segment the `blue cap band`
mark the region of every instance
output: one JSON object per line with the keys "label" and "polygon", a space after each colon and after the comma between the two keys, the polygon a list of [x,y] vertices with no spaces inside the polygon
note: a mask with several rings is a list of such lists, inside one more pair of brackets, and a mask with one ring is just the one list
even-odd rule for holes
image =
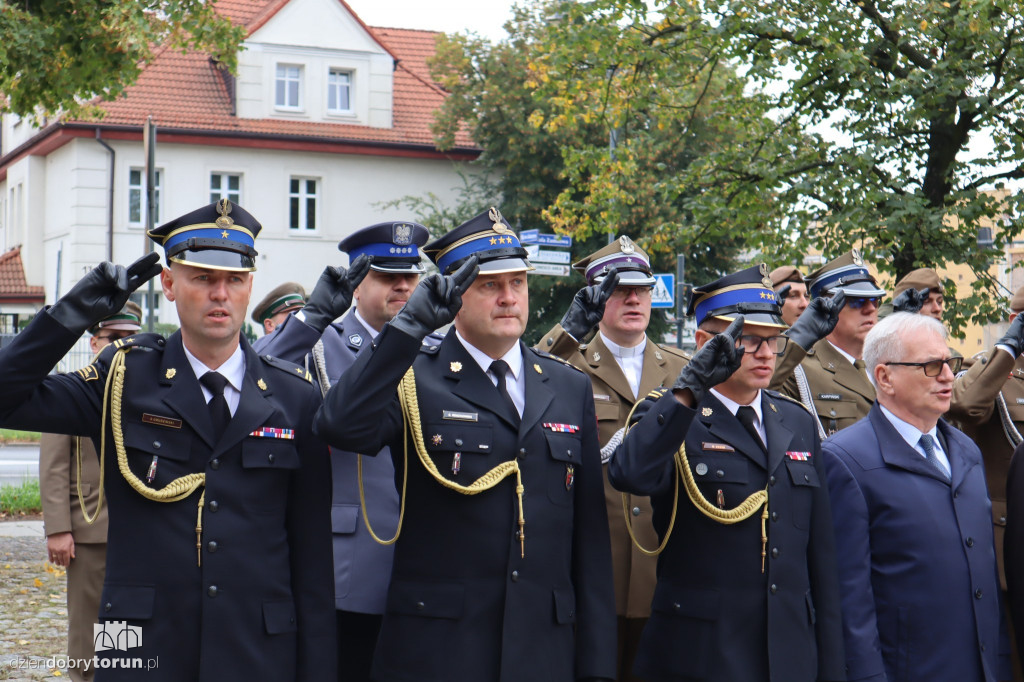
{"label": "blue cap band", "polygon": [[192,229],[184,229],[177,232],[164,241],[163,246],[167,251],[172,250],[175,246],[194,238],[203,239],[217,239],[235,242],[254,249],[254,238],[249,232],[229,227],[222,228],[218,227],[203,227]]}
{"label": "blue cap band", "polygon": [[351,260],[353,260],[359,256],[364,254],[371,256],[390,258],[404,258],[420,260],[420,254],[416,245],[412,244],[404,246],[398,246],[389,242],[383,243],[370,243],[351,248],[348,252]]}
{"label": "blue cap band", "polygon": [[697,303],[695,310],[695,318],[698,324],[712,314],[716,310],[742,303],[764,303],[777,302],[776,294],[770,289],[762,287],[745,287],[743,288],[730,290],[714,294]]}
{"label": "blue cap band", "polygon": [[448,266],[479,252],[506,249],[522,248],[519,239],[515,234],[510,232],[498,233],[492,230],[488,230],[449,251],[438,258],[437,263],[438,268],[442,273],[447,272]]}

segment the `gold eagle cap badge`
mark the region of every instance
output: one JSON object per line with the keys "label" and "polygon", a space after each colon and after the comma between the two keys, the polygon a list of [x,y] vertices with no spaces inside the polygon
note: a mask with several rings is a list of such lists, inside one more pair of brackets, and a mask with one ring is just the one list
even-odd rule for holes
{"label": "gold eagle cap badge", "polygon": [[851,251],[853,263],[859,266],[863,265],[863,260],[860,251],[855,248]]}
{"label": "gold eagle cap badge", "polygon": [[233,219],[228,215],[231,211],[233,207],[232,203],[227,199],[225,198],[218,201],[217,206],[217,210],[220,215],[215,222],[218,227],[224,229],[234,225]]}
{"label": "gold eagle cap badge", "polygon": [[631,254],[635,252],[635,248],[633,242],[628,236],[622,235],[619,240],[620,244],[620,252],[627,254]]}
{"label": "gold eagle cap badge", "polygon": [[488,219],[492,221],[492,229],[499,234],[508,234],[512,232],[505,224],[502,216],[499,210],[495,207],[491,207],[488,212]]}

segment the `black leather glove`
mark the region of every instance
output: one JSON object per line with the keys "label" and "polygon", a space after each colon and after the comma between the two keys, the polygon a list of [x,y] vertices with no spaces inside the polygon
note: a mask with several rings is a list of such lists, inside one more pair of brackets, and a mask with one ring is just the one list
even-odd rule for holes
{"label": "black leather glove", "polygon": [[837,291],[831,298],[819,296],[814,299],[786,332],[787,337],[806,351],[810,350],[817,342],[832,332],[838,321],[839,314],[846,302],[846,297],[843,291]]}
{"label": "black leather glove", "polygon": [[1005,335],[997,341],[997,345],[1004,345],[1013,350],[1014,357],[1019,357],[1024,350],[1024,314],[1018,314],[1010,325]]}
{"label": "black leather glove", "polygon": [[619,277],[615,268],[612,268],[600,284],[584,287],[577,292],[569,308],[561,320],[561,326],[578,341],[582,341],[599,323],[603,317],[606,303],[611,296],[619,282]]}
{"label": "black leather glove", "polygon": [[779,303],[780,306],[784,304],[786,299],[791,291],[792,285],[788,283],[776,292]]}
{"label": "black leather glove", "polygon": [[924,304],[927,302],[930,288],[926,287],[919,290],[912,288],[905,290],[894,299],[893,304],[893,308],[894,312],[898,312],[919,313]]}
{"label": "black leather glove", "polygon": [[723,333],[718,334],[702,347],[682,370],[672,387],[673,392],[688,389],[694,395],[694,407],[705,397],[707,390],[721,383],[730,377],[740,365],[744,349],[736,347],[736,342],[742,331],[744,320],[743,315],[737,315],[735,319]]}
{"label": "black leather glove", "polygon": [[48,311],[49,315],[69,331],[83,334],[95,323],[120,311],[128,300],[131,293],[163,269],[158,262],[160,257],[158,253],[152,252],[140,258],[126,268],[109,262],[103,262],[83,276],[65,296],[61,297]]}
{"label": "black leather glove", "polygon": [[462,305],[462,295],[475,279],[479,271],[478,258],[474,254],[456,272],[448,276],[433,274],[420,282],[405,305],[389,323],[393,327],[417,339],[422,339],[436,329],[450,323],[455,317]]}
{"label": "black leather glove", "polygon": [[364,278],[370,268],[371,260],[365,253],[354,259],[347,270],[342,267],[329,266],[325,268],[302,311],[302,320],[308,325],[321,333],[336,319],[346,312],[351,305],[354,290]]}

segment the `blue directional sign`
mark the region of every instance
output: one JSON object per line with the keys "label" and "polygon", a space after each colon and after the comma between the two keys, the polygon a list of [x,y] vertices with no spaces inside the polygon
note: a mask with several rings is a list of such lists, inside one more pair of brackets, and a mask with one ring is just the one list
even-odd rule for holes
{"label": "blue directional sign", "polygon": [[572,237],[546,233],[542,233],[537,235],[536,243],[540,245],[563,247],[571,247],[572,243]]}
{"label": "blue directional sign", "polygon": [[652,308],[674,308],[675,304],[674,300],[675,296],[675,275],[671,273],[654,273],[656,280],[652,293]]}
{"label": "blue directional sign", "polygon": [[530,229],[528,230],[521,230],[519,233],[519,239],[522,244],[534,244],[539,242],[537,242],[539,235],[539,230],[535,229]]}

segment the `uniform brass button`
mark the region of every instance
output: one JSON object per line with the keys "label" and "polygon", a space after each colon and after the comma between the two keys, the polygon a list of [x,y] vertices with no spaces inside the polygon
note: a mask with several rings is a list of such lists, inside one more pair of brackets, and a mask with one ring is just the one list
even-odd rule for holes
{"label": "uniform brass button", "polygon": [[974,595],[976,599],[981,599],[983,596],[983,590],[979,588],[979,589],[976,590],[975,595]]}
{"label": "uniform brass button", "polygon": [[549,346],[553,345],[553,339],[549,337],[546,341],[547,341],[547,345]]}
{"label": "uniform brass button", "polygon": [[632,514],[635,516],[639,516],[641,512],[640,507],[636,506],[632,508]]}
{"label": "uniform brass button", "polygon": [[417,610],[424,610],[425,608],[425,603],[422,601],[418,601],[415,606]]}
{"label": "uniform brass button", "polygon": [[778,589],[776,584],[772,584],[770,587],[770,591],[772,594],[776,594]]}
{"label": "uniform brass button", "polygon": [[161,447],[161,442],[159,441],[154,441],[153,444],[154,449],[160,449]]}
{"label": "uniform brass button", "polygon": [[974,541],[972,537],[968,537],[970,538],[967,538],[966,543],[969,548],[974,546]]}
{"label": "uniform brass button", "polygon": [[464,442],[463,443],[463,439],[460,438],[456,438],[454,442],[456,446],[462,446]]}
{"label": "uniform brass button", "polygon": [[273,464],[275,460],[275,456],[273,453],[269,453],[271,454],[268,454],[268,462],[272,464]]}
{"label": "uniform brass button", "polygon": [[659,425],[664,425],[665,421],[665,418],[663,414],[658,414],[657,421]]}
{"label": "uniform brass button", "polygon": [[213,500],[209,502],[209,510],[212,512],[217,512],[219,508],[219,503],[215,500]]}
{"label": "uniform brass button", "polygon": [[109,612],[112,608],[112,604],[109,602],[107,602],[104,606],[104,611]]}
{"label": "uniform brass button", "polygon": [[208,589],[208,596],[212,597],[216,597],[218,592],[218,589],[216,585],[211,585]]}
{"label": "uniform brass button", "polygon": [[723,478],[725,474],[723,470],[720,469],[716,471],[716,477],[721,478]]}
{"label": "uniform brass button", "polygon": [[210,467],[214,470],[220,469],[219,468],[220,464],[219,459],[215,458],[210,461]]}
{"label": "uniform brass button", "polygon": [[511,579],[513,582],[517,582],[519,578],[519,575],[517,570],[513,570],[511,574]]}
{"label": "uniform brass button", "polygon": [[217,551],[218,547],[218,545],[216,541],[209,541],[207,547],[209,552],[212,553]]}
{"label": "uniform brass button", "polygon": [[777,558],[779,554],[778,548],[773,548],[771,552],[772,558]]}

